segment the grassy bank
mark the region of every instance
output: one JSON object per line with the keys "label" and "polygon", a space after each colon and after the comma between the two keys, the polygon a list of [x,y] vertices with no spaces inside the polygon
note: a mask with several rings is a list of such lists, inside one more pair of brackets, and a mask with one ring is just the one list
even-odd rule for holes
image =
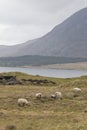
{"label": "grassy bank", "polygon": [[[6,126],[10,126],[13,125],[19,130],[87,130],[87,76],[85,76],[78,78],[66,79],[50,78],[37,76],[33,76],[20,73],[9,73],[4,75],[12,75],[16,76],[18,80],[25,79],[31,79],[29,78],[40,80],[47,79],[47,80],[56,82],[56,84],[54,85],[47,84],[41,85],[26,84],[22,85],[0,85],[0,130],[5,130]],[[17,99],[21,97],[25,98],[31,102],[31,106],[19,107],[17,104]],[[56,99],[54,100],[50,98],[51,94],[55,94],[55,91],[61,91],[63,94],[63,99]],[[74,93],[73,90],[74,87],[78,87],[82,89],[81,93],[77,94]],[[40,92],[43,94],[42,100],[36,99],[35,94],[39,92]],[[14,130],[12,129],[8,128],[10,129],[8,130]]]}

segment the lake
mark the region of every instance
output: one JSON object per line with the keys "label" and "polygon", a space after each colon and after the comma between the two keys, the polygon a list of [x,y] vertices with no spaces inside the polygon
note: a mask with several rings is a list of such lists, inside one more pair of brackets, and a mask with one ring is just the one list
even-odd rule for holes
{"label": "lake", "polygon": [[39,68],[23,68],[9,67],[0,67],[0,72],[23,72],[28,74],[37,75],[50,77],[65,78],[79,77],[83,75],[87,75],[87,71],[77,70],[65,70],[53,69]]}

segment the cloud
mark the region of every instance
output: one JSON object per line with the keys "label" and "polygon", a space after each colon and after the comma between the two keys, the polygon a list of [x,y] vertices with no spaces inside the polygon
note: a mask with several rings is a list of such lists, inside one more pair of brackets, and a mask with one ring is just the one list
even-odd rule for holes
{"label": "cloud", "polygon": [[54,0],[0,0],[0,44],[13,44],[23,42],[27,40],[37,38],[35,37],[40,37],[51,30],[54,26],[60,23],[65,19],[78,10],[84,7],[87,7],[87,1],[85,0],[72,0],[74,1],[68,0],[60,0],[62,1]]}

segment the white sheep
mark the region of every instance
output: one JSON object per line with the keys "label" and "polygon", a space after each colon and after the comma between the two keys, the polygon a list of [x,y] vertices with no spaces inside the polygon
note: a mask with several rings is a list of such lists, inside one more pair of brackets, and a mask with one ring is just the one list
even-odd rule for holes
{"label": "white sheep", "polygon": [[56,98],[58,98],[62,99],[63,97],[62,93],[60,92],[55,92]]}
{"label": "white sheep", "polygon": [[36,97],[37,99],[41,99],[42,95],[42,93],[36,93]]}
{"label": "white sheep", "polygon": [[82,91],[81,90],[80,88],[79,88],[73,88],[73,91],[77,93]]}
{"label": "white sheep", "polygon": [[18,101],[18,105],[21,106],[29,105],[29,101],[28,103],[27,99],[23,98],[19,98]]}

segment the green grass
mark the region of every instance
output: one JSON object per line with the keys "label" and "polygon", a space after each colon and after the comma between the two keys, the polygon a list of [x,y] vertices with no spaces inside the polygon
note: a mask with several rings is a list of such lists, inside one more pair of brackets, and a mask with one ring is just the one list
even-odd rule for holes
{"label": "green grass", "polygon": [[[27,75],[22,73],[6,73],[3,75],[16,75],[17,77],[17,79],[21,80],[22,78],[29,79],[27,78],[40,79],[46,79],[51,80],[56,82],[56,85],[51,86],[49,85],[45,86],[35,85],[10,85],[8,86],[0,85],[0,130],[5,130],[5,127],[10,125],[14,125],[19,130],[87,130],[87,76],[84,76],[79,78],[65,79],[51,78],[36,76]],[[17,99],[19,98],[22,97],[28,99],[31,103],[31,105],[30,106],[20,107],[17,105]],[[54,94],[55,91],[61,91],[63,94],[63,98],[61,101],[60,99],[52,100],[50,97],[51,94]],[[75,87],[80,87],[82,90],[82,92],[78,94],[74,94],[72,90]],[[43,94],[43,98],[40,100],[36,99],[35,96],[35,95],[37,92],[41,92]]]}

